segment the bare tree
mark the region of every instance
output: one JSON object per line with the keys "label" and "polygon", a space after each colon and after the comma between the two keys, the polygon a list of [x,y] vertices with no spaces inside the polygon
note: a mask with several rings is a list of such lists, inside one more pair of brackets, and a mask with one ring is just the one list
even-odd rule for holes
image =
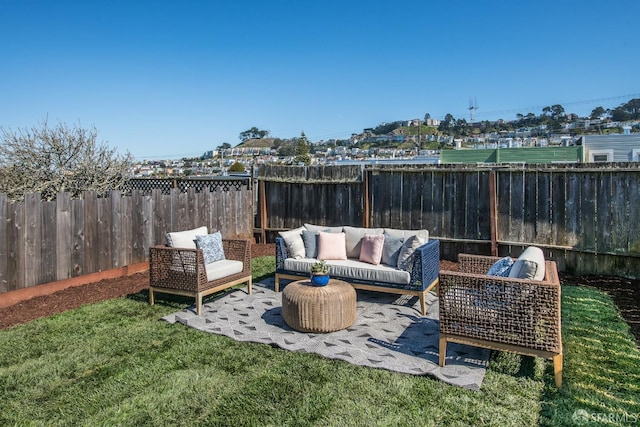
{"label": "bare tree", "polygon": [[6,193],[9,199],[15,201],[24,200],[24,193],[40,193],[43,200],[54,200],[58,192],[70,192],[72,197],[79,197],[83,191],[91,190],[100,193],[121,188],[128,178],[128,172],[132,159],[131,154],[119,155],[115,149],[110,148],[103,142],[97,142],[98,133],[94,126],[86,130],[77,125],[70,127],[60,122],[56,127],[49,127],[46,119],[43,123],[30,129],[26,128],[17,131],[1,128],[0,155],[0,193]]}

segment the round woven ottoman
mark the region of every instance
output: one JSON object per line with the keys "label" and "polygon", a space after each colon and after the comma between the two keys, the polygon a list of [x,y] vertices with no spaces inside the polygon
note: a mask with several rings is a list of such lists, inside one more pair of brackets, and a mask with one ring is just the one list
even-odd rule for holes
{"label": "round woven ottoman", "polygon": [[303,280],[290,283],[284,288],[282,295],[282,316],[287,325],[296,330],[306,332],[323,333],[337,331],[351,326],[356,321],[356,291],[349,283],[339,280],[331,279],[326,286],[315,286],[308,280]]}

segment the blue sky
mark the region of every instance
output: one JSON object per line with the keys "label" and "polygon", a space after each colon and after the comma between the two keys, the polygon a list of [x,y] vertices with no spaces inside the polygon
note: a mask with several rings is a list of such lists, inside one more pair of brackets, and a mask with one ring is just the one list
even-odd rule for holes
{"label": "blue sky", "polygon": [[443,118],[447,113],[469,120],[469,98],[477,99],[476,120],[515,119],[516,114],[539,113],[545,105],[562,104],[566,111],[585,115],[598,105],[610,109],[640,95],[640,33],[637,29],[640,1],[632,0],[606,2],[587,0],[497,1],[282,1],[119,1],[68,1],[0,0],[0,127],[15,130],[47,122],[98,128],[100,139],[122,152],[129,151],[138,159],[159,159],[197,156],[226,142],[237,146],[240,133],[255,126],[281,138],[298,137],[303,130],[311,141],[344,137],[384,122],[425,117]]}

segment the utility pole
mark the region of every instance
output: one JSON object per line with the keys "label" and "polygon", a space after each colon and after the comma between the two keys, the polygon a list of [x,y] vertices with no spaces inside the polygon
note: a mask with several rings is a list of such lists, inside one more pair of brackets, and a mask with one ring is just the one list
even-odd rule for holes
{"label": "utility pole", "polygon": [[477,99],[474,98],[473,101],[470,97],[469,102],[469,108],[468,108],[470,112],[470,122],[473,123],[474,123],[475,119],[475,112],[476,112],[478,108],[477,103]]}

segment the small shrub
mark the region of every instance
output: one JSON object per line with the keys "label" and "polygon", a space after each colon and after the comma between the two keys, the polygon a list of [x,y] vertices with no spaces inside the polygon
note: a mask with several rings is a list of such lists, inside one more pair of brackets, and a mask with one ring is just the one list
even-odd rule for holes
{"label": "small shrub", "polygon": [[240,162],[237,161],[231,165],[228,170],[230,172],[245,172],[245,168],[243,164]]}

